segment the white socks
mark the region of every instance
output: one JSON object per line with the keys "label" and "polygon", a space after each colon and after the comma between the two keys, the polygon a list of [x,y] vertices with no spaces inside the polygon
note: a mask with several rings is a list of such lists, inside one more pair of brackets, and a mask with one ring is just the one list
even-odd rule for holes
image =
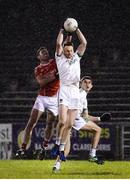
{"label": "white socks", "polygon": [[60,170],[61,166],[61,163],[58,161],[57,161],[54,166],[57,170]]}
{"label": "white socks", "polygon": [[60,146],[59,150],[62,151],[64,151],[65,147],[65,143],[61,143]]}
{"label": "white socks", "polygon": [[95,155],[96,157],[96,149],[92,148],[90,152],[90,156],[94,157]]}
{"label": "white socks", "polygon": [[60,143],[61,139],[57,139],[55,144],[60,145]]}

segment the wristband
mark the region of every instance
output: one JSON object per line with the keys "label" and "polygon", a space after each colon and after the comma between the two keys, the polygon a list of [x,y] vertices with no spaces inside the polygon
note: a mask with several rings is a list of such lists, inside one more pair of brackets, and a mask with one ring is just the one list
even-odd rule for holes
{"label": "wristband", "polygon": [[100,117],[97,117],[98,121],[101,121]]}

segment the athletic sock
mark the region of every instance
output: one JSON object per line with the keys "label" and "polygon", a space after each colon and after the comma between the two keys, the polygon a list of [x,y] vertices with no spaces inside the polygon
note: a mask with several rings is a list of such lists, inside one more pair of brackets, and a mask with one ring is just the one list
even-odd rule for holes
{"label": "athletic sock", "polygon": [[90,152],[90,156],[94,157],[95,155],[96,157],[96,149],[94,148],[92,148]]}
{"label": "athletic sock", "polygon": [[57,170],[59,170],[61,165],[60,161],[56,161],[55,165],[53,166],[56,167]]}
{"label": "athletic sock", "polygon": [[57,139],[55,144],[60,145],[60,143],[61,139]]}
{"label": "athletic sock", "polygon": [[62,151],[64,151],[65,147],[65,143],[61,143],[60,146],[59,150]]}

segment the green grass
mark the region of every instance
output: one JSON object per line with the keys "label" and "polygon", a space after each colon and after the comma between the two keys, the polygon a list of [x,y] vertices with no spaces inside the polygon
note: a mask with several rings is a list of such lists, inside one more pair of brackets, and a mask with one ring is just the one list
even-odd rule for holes
{"label": "green grass", "polygon": [[121,179],[130,178],[130,162],[128,161],[106,161],[104,165],[98,165],[94,163],[91,163],[87,161],[79,161],[69,160],[66,162],[62,163],[62,168],[60,172],[58,173],[52,173],[52,168],[54,164],[54,160],[46,160],[42,161],[36,160],[1,160],[0,163],[0,178],[5,179],[34,179]]}

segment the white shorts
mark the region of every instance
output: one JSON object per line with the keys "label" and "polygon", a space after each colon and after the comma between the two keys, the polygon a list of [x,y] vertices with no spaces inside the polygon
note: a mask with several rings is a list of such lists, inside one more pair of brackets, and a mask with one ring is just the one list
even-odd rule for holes
{"label": "white shorts", "polygon": [[79,88],[75,86],[68,86],[62,85],[59,92],[59,105],[62,104],[68,107],[68,109],[79,109]]}
{"label": "white shorts", "polygon": [[77,130],[79,130],[87,124],[87,122],[81,117],[77,117],[74,122],[73,126],[72,127]]}
{"label": "white shorts", "polygon": [[38,95],[34,104],[33,109],[36,109],[40,111],[45,112],[45,108],[46,109],[50,111],[55,115],[53,116],[57,116],[58,114],[58,102],[57,95],[51,97]]}

